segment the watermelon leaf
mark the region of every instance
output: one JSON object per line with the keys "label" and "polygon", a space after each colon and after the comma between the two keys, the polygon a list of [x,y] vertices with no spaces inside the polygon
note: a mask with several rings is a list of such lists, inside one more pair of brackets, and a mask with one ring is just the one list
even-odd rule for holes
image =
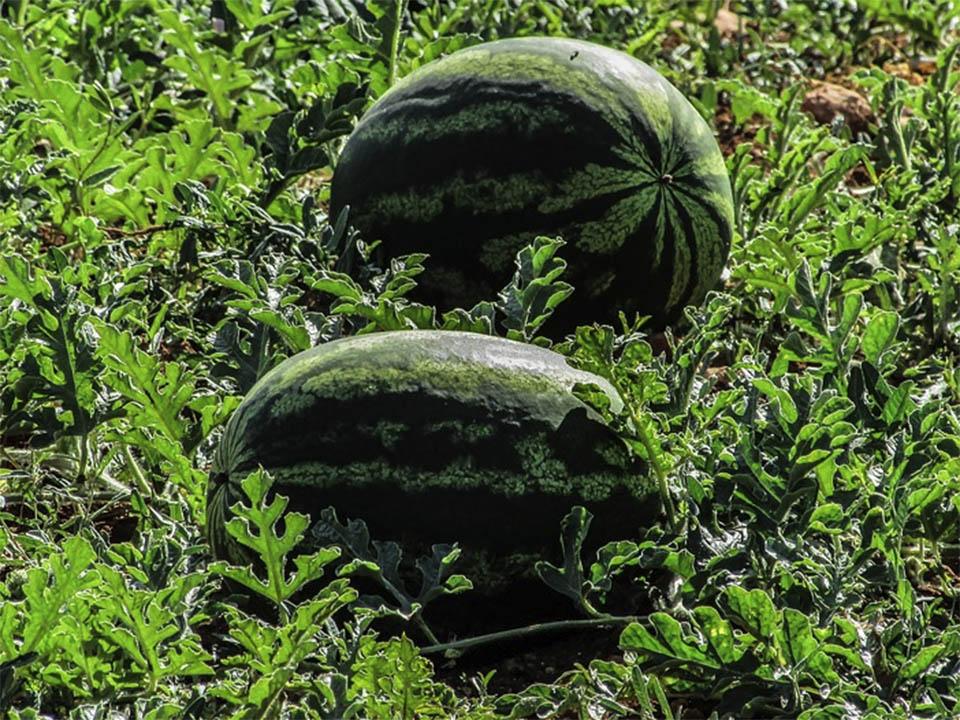
{"label": "watermelon leaf", "polygon": [[355,81],[347,80],[338,85],[332,97],[324,97],[317,100],[309,108],[283,111],[274,116],[265,134],[265,143],[270,152],[270,165],[274,173],[274,178],[260,200],[260,207],[267,208],[292,181],[305,174],[329,166],[331,159],[330,142],[349,133],[367,101],[365,90]]}
{"label": "watermelon leaf", "polygon": [[557,256],[557,252],[565,243],[559,238],[539,237],[518,252],[515,259],[516,270],[510,283],[502,289],[498,295],[497,309],[504,315],[502,322],[507,331],[507,338],[530,342],[546,321],[550,318],[557,307],[573,293],[573,287],[560,279],[567,266],[566,261]]}
{"label": "watermelon leaf", "polygon": [[427,604],[442,596],[461,593],[473,588],[471,581],[464,576],[453,573],[453,567],[461,552],[455,545],[435,544],[430,555],[416,559],[414,564],[421,576],[421,587],[415,595],[408,590],[401,571],[402,551],[397,543],[371,540],[366,524],[361,519],[349,519],[345,525],[338,520],[334,507],[321,510],[320,517],[310,529],[311,542],[319,543],[335,543],[342,548],[348,561],[337,572],[342,576],[356,576],[374,579],[397,604],[393,606],[382,597],[372,596],[367,600],[383,611],[414,621],[432,641],[437,641],[422,619],[422,611]]}
{"label": "watermelon leaf", "polygon": [[258,678],[243,692],[233,693],[226,687],[217,688],[216,694],[234,703],[246,703],[258,709],[258,714],[248,717],[270,717],[270,709],[290,688],[290,681],[308,658],[316,653],[321,644],[321,635],[328,621],[336,612],[356,599],[356,592],[348,587],[348,580],[340,579],[331,582],[310,599],[297,606],[287,621],[278,626],[267,624],[228,605],[225,608],[230,636],[243,651],[241,655],[230,660],[231,664],[249,666]]}
{"label": "watermelon leaf", "polygon": [[[96,278],[94,267],[84,264],[74,269],[69,258],[59,248],[52,248],[49,254],[53,262],[53,273],[47,273],[16,255],[0,257],[0,300],[11,303],[17,310],[7,322],[15,336],[30,340],[9,364],[20,366],[13,376],[16,384],[0,415],[0,430],[18,435],[37,434],[35,440],[42,444],[63,436],[84,436],[113,414],[102,400],[97,376],[98,364],[94,352],[94,339],[88,331],[87,321],[93,313],[82,287],[88,272]],[[78,474],[83,474],[84,468],[81,462]]]}
{"label": "watermelon leaf", "polygon": [[582,546],[588,532],[593,515],[582,506],[575,506],[564,518],[561,524],[561,543],[563,554],[563,567],[559,568],[546,561],[538,561],[535,565],[535,570],[540,578],[552,589],[570,598],[581,609],[591,616],[599,615],[586,597],[581,556]]}
{"label": "watermelon leaf", "polygon": [[591,591],[603,593],[611,589],[613,578],[628,568],[638,563],[640,556],[640,549],[636,542],[625,540],[609,542],[597,551],[597,561],[591,564],[588,583]]}
{"label": "watermelon leaf", "polygon": [[[284,514],[288,501],[286,497],[278,495],[270,499],[268,493],[271,483],[268,475],[262,470],[250,474],[240,483],[250,503],[249,508],[238,502],[229,509],[235,515],[226,525],[227,532],[240,543],[254,551],[262,563],[263,579],[253,568],[229,565],[223,561],[211,564],[211,570],[240,584],[269,599],[282,610],[284,603],[307,584],[320,578],[325,567],[341,555],[339,548],[326,547],[309,554],[296,555],[292,559],[294,570],[288,573],[288,557],[299,546],[309,522],[308,516],[294,512]],[[282,517],[283,529],[278,532],[278,525]]]}
{"label": "watermelon leaf", "polygon": [[64,614],[68,605],[77,594],[97,583],[96,573],[91,567],[96,559],[96,553],[88,541],[79,537],[72,537],[65,541],[61,554],[51,556],[44,567],[35,567],[28,570],[23,587],[24,601],[6,605],[15,609],[13,616],[19,615],[19,621],[14,624],[21,639],[19,647],[15,647],[10,638],[5,638],[2,643],[0,659],[10,660],[48,647],[53,641],[52,632]]}
{"label": "watermelon leaf", "polygon": [[[90,319],[100,340],[97,355],[109,372],[104,373],[104,381],[127,401],[127,413],[139,424],[153,428],[162,437],[174,444],[184,454],[190,450],[186,424],[183,419],[183,412],[192,398],[195,386],[192,380],[178,363],[162,363],[138,348],[132,335],[99,320]],[[158,449],[165,447],[158,443]]]}
{"label": "watermelon leaf", "polygon": [[320,517],[310,529],[310,538],[317,543],[334,543],[343,549],[348,562],[339,568],[338,573],[341,577],[350,576],[370,578],[377,582],[399,605],[394,608],[382,596],[364,596],[367,605],[395,612],[408,620],[422,608],[410,594],[400,573],[401,549],[396,543],[371,540],[367,525],[361,519],[350,519],[343,525],[338,519],[334,508],[330,507],[321,511]]}
{"label": "watermelon leaf", "polygon": [[423,261],[428,257],[421,252],[391,259],[386,270],[371,278],[367,287],[363,286],[346,273],[330,270],[321,270],[317,278],[309,283],[313,289],[334,296],[330,314],[366,321],[359,332],[370,332],[386,330],[416,329],[433,328],[436,324],[436,312],[434,308],[408,301],[405,296],[416,286],[416,277],[424,271]]}
{"label": "watermelon leaf", "polygon": [[[670,396],[669,388],[656,368],[652,347],[638,330],[640,320],[625,336],[617,337],[613,329],[608,325],[577,328],[575,344],[564,348],[576,367],[591,372],[607,380],[615,389],[623,401],[624,412],[607,416],[636,456],[651,466],[658,483],[660,496],[671,528],[679,528],[679,520],[675,510],[669,475],[675,458],[663,445],[660,438],[665,424],[662,412],[656,412],[653,407],[665,407]],[[581,386],[574,390],[583,401],[589,402],[596,397],[596,392]],[[603,413],[607,408],[598,406],[597,411]]]}
{"label": "watermelon leaf", "polygon": [[[96,618],[106,637],[113,641],[127,656],[137,675],[142,674],[150,686],[154,686],[164,678],[170,676],[198,676],[213,675],[213,670],[207,663],[211,658],[202,647],[197,636],[183,631],[182,621],[175,611],[176,607],[165,606],[153,591],[140,588],[136,582],[127,580],[121,571],[103,564],[99,569],[99,579],[111,598],[100,607]],[[189,573],[176,578],[184,595],[202,585],[205,577],[199,573]]]}
{"label": "watermelon leaf", "polygon": [[218,329],[214,337],[214,347],[217,352],[217,374],[234,380],[242,391],[246,391],[264,374],[281,360],[284,355],[306,349],[323,336],[329,320],[317,313],[307,312],[293,304],[304,291],[295,281],[304,268],[293,263],[273,261],[256,265],[248,259],[230,261],[222,260],[206,271],[207,279],[213,284],[225,290],[224,301],[229,310],[229,317]]}
{"label": "watermelon leaf", "polygon": [[417,597],[417,602],[424,606],[432,600],[443,595],[456,594],[472,589],[473,583],[463,575],[456,575],[452,573],[452,568],[462,552],[455,545],[443,544],[434,544],[432,548],[432,554],[428,557],[419,558],[416,562],[416,566],[422,577],[421,589]]}

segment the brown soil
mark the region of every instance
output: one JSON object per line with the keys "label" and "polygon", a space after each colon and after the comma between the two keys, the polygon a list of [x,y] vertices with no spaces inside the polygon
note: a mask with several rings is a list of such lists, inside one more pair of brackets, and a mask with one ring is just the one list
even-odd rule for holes
{"label": "brown soil", "polygon": [[802,111],[810,113],[817,122],[823,124],[830,124],[838,114],[842,117],[853,132],[862,132],[867,130],[870,124],[876,121],[868,101],[855,90],[830,82],[822,82],[817,84],[806,95],[801,106]]}

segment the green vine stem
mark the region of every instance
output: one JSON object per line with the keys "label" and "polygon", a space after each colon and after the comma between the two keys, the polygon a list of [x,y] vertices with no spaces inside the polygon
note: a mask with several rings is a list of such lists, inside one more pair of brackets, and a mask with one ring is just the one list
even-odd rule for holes
{"label": "green vine stem", "polygon": [[607,379],[624,401],[638,437],[643,445],[657,478],[659,491],[661,496],[671,532],[678,533],[680,528],[678,523],[676,511],[670,491],[666,472],[654,450],[652,441],[644,426],[640,410],[627,400],[628,396],[623,390],[614,373],[606,373]]}
{"label": "green vine stem", "polygon": [[395,0],[393,4],[392,9],[394,14],[391,20],[392,32],[390,39],[390,45],[389,70],[388,81],[390,88],[396,83],[397,77],[397,62],[399,51],[402,19],[406,9],[407,0]]}
{"label": "green vine stem", "polygon": [[420,649],[423,655],[449,652],[450,651],[461,652],[481,646],[509,640],[530,637],[555,632],[570,630],[595,628],[608,626],[614,627],[644,620],[643,616],[604,616],[596,618],[547,622],[501,631],[476,636],[446,643],[431,645]]}

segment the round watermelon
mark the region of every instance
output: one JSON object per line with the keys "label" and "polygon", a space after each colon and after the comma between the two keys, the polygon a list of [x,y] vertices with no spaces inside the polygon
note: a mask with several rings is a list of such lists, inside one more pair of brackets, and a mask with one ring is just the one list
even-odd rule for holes
{"label": "round watermelon", "polygon": [[374,539],[400,541],[405,547],[424,548],[439,542],[459,542],[466,552],[482,552],[499,556],[541,550],[554,554],[562,518],[573,505],[584,504],[596,515],[591,536],[598,541],[632,536],[659,511],[654,490],[620,438],[571,392],[576,383],[596,383],[607,393],[614,408],[621,406],[615,391],[600,377],[569,367],[562,355],[534,346],[477,334],[437,331],[406,331],[374,334],[333,341],[289,358],[261,379],[230,418],[216,452],[208,490],[208,537],[215,556],[243,563],[244,551],[225,531],[232,505],[244,498],[240,481],[259,466],[273,474],[275,491],[290,497],[292,508],[318,517],[321,510],[333,506],[341,520],[359,518],[366,522]]}
{"label": "round watermelon", "polygon": [[380,240],[385,258],[419,251],[431,254],[415,298],[445,308],[491,299],[512,277],[515,253],[537,235],[562,236],[568,243],[560,253],[569,263],[566,279],[576,288],[571,300],[560,307],[551,330],[568,330],[580,323],[616,321],[618,311],[650,315],[657,326],[676,320],[685,305],[699,303],[717,283],[729,252],[733,221],[732,195],[724,161],[710,128],[680,92],[651,67],[621,52],[587,42],[552,38],[522,38],[486,43],[453,53],[410,74],[378,100],[359,122],[339,157],[331,188],[331,216],[350,206],[350,221],[368,241]]}

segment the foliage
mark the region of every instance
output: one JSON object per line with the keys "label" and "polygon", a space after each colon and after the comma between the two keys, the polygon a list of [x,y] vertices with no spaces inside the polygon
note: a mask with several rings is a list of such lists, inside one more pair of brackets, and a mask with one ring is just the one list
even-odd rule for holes
{"label": "foliage", "polygon": [[[11,718],[88,717],[197,718],[636,717],[945,718],[960,715],[960,329],[958,17],[951,3],[808,0],[791,3],[733,2],[738,30],[720,30],[717,2],[516,0],[220,0],[210,3],[169,0],[21,0],[0,4],[0,706]],[[563,626],[618,633],[620,650],[524,688],[503,686],[488,672],[452,689],[449,664],[473,648],[423,620],[429,602],[456,603],[484,578],[458,575],[455,546],[437,546],[406,574],[398,548],[346,519],[310,529],[255,472],[228,530],[251,550],[250,567],[213,563],[203,542],[206,472],[224,421],[254,382],[287,355],[343,335],[429,326],[500,334],[547,345],[539,330],[557,303],[567,302],[562,241],[541,238],[518,255],[516,275],[496,298],[442,315],[405,297],[431,260],[418,254],[376,267],[371,242],[325,212],[335,158],[358,115],[396,79],[429,60],[480,40],[529,34],[571,35],[619,47],[654,65],[695,101],[722,141],[734,189],[737,234],[724,286],[665,335],[648,336],[640,319],[623,317],[620,327],[586,327],[554,348],[616,385],[626,405],[618,415],[595,387],[577,391],[611,422],[660,483],[663,522],[589,553],[589,512],[574,508],[560,529],[564,559],[535,568],[585,616]],[[801,109],[808,79],[838,80],[864,94],[874,113],[867,130],[819,125]],[[321,541],[304,553],[303,537]]]}

